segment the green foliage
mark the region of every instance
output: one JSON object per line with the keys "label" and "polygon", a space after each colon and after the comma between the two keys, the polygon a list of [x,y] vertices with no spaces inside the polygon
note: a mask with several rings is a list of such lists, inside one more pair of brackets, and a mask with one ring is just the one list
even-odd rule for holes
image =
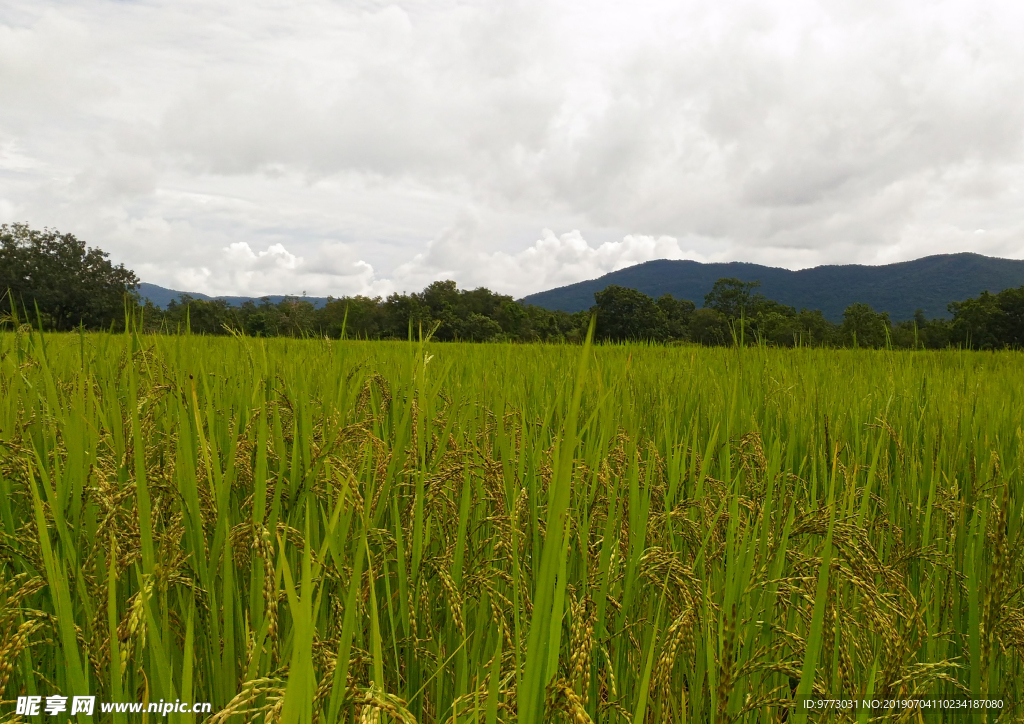
{"label": "green foliage", "polygon": [[590,311],[596,314],[597,322],[596,335],[599,340],[640,340],[663,341],[667,338],[668,330],[667,318],[661,306],[648,296],[635,290],[616,286],[610,286],[594,295],[596,303]]}
{"label": "green foliage", "polygon": [[20,313],[35,322],[37,308],[44,326],[59,330],[69,330],[81,325],[91,328],[107,329],[114,323],[123,323],[126,298],[132,298],[139,279],[122,265],[114,266],[107,258],[107,254],[96,248],[89,248],[72,234],[64,234],[52,229],[35,230],[24,224],[0,225],[0,293],[3,297],[0,306],[15,314]]}
{"label": "green foliage", "polygon": [[950,346],[952,342],[950,321],[942,319],[926,319],[922,310],[916,310],[914,318],[892,325],[891,330],[891,338],[892,346],[903,349],[942,349]]}
{"label": "green foliage", "polygon": [[794,308],[774,301],[754,291],[759,286],[759,282],[745,282],[735,278],[725,278],[717,280],[705,298],[705,309],[712,311],[717,315],[705,314],[696,323],[700,328],[691,330],[693,339],[706,344],[720,344],[741,339],[753,343],[765,343],[777,346],[830,346],[839,344],[838,329],[817,310],[802,310],[798,313]]}
{"label": "green foliage", "polygon": [[[359,296],[328,301],[321,309],[300,298],[289,298],[275,304],[266,299],[231,307],[225,300],[201,300],[184,296],[163,310],[147,307],[143,315],[148,329],[172,332],[189,330],[199,334],[224,334],[233,331],[256,337],[291,336],[340,338],[343,328],[347,339],[407,339],[411,326],[414,337],[434,330],[434,340],[487,342],[506,341],[581,341],[588,315],[551,312],[484,289],[461,290],[451,281],[434,283],[421,293],[392,295],[385,299]],[[889,344],[899,348],[944,348],[954,341],[951,325],[943,320],[926,320],[921,312],[912,320],[895,325],[865,304],[851,305],[842,326],[833,325],[818,310],[796,310],[751,292],[753,286],[726,279],[708,306],[696,310],[692,302],[665,295],[655,300],[635,290],[613,286],[597,294],[591,312],[597,315],[596,339],[607,342],[642,340],[658,342],[692,342],[708,346],[732,345],[742,339],[747,343],[777,346],[854,346],[877,348]],[[728,316],[723,309],[739,316]]]}
{"label": "green foliage", "polygon": [[162,310],[149,306],[142,310],[146,328],[152,331],[183,332],[212,335],[237,332],[256,337],[327,337],[337,339],[343,335],[350,339],[407,339],[411,328],[414,336],[434,330],[433,338],[439,341],[580,341],[587,314],[574,315],[523,305],[506,295],[496,294],[487,289],[459,290],[453,281],[433,283],[421,293],[393,294],[386,298],[358,296],[330,300],[320,308],[301,298],[286,298],[274,304],[266,297],[258,303],[247,301],[236,307],[221,299],[205,300],[183,295]]}
{"label": "green foliage", "polygon": [[685,340],[689,338],[689,326],[696,307],[692,301],[674,298],[671,294],[666,294],[659,297],[656,302],[665,319],[668,340]]}
{"label": "green foliage", "polygon": [[501,326],[497,321],[485,315],[471,311],[465,320],[460,320],[456,326],[456,338],[467,341],[476,342],[491,342],[501,340],[503,333]]}
{"label": "green foliage", "polygon": [[794,335],[795,343],[799,346],[839,346],[838,331],[837,326],[833,324],[818,310],[810,310],[802,309],[796,316],[794,323]]}
{"label": "green foliage", "polygon": [[[910,710],[811,712],[794,699],[1002,700],[1002,711],[916,711],[913,721],[1013,721],[1024,704],[1024,507],[1019,354],[806,349],[450,344],[111,334],[42,334],[21,328],[0,335],[0,717],[12,721],[16,696],[90,693],[102,701],[210,701],[213,723],[595,723],[897,721]],[[172,713],[169,724],[193,721]]]}
{"label": "green foliage", "polygon": [[721,312],[710,308],[702,308],[694,311],[691,316],[690,323],[690,338],[697,343],[708,346],[720,346],[730,343],[732,331],[728,320]]}
{"label": "green foliage", "polygon": [[995,294],[984,292],[979,297],[951,303],[948,308],[953,315],[950,332],[953,340],[968,347],[977,349],[1024,348],[1024,286],[1013,289],[1007,289]]}
{"label": "green foliage", "polygon": [[753,316],[759,310],[755,308],[762,306],[765,300],[763,296],[755,294],[754,290],[761,284],[757,281],[745,282],[735,278],[723,278],[717,280],[704,299],[704,306],[718,312],[730,321],[739,319],[743,316]]}
{"label": "green foliage", "polygon": [[887,314],[875,312],[869,305],[862,303],[856,303],[848,307],[844,313],[844,319],[841,329],[844,342],[849,346],[873,348],[879,348],[887,346],[891,324]]}
{"label": "green foliage", "polygon": [[664,295],[655,300],[635,290],[616,286],[611,286],[595,294],[595,304],[589,311],[597,317],[595,339],[609,341],[642,340],[660,342],[689,340],[691,336],[690,326],[695,305],[689,300],[676,299],[670,295]]}

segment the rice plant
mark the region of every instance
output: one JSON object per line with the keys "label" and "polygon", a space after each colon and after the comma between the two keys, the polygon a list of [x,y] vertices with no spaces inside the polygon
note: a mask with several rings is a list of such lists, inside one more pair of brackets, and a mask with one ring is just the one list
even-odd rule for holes
{"label": "rice plant", "polygon": [[[16,697],[89,692],[104,701],[211,701],[211,715],[170,713],[169,721],[477,723],[596,722],[1021,721],[1024,686],[1021,537],[1024,391],[1021,354],[694,347],[486,345],[93,334],[40,334],[24,328],[0,336],[0,721],[17,721]],[[1000,708],[902,708],[909,699],[1001,702]],[[807,709],[802,701],[877,700],[876,708]],[[91,718],[121,724],[139,716],[98,712]]]}

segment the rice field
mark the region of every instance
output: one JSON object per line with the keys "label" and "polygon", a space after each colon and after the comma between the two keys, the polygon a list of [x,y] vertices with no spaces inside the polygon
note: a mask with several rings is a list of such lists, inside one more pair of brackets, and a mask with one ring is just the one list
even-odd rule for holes
{"label": "rice field", "polygon": [[[17,722],[16,697],[89,693],[104,701],[211,701],[211,715],[149,715],[149,721],[418,723],[939,721],[988,722],[1024,720],[1024,614],[1021,555],[1024,355],[1000,353],[623,346],[488,345],[93,334],[41,334],[25,330],[0,336],[0,721]],[[877,707],[807,709],[804,700],[878,701]],[[77,721],[148,721],[144,715],[98,714]],[[999,707],[950,708],[988,699]],[[933,703],[913,710],[900,703],[913,698]]]}

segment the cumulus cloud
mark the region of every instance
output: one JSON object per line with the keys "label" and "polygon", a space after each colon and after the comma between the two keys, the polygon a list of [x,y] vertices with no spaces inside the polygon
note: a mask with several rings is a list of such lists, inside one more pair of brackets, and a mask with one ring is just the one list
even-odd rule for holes
{"label": "cumulus cloud", "polygon": [[483,286],[519,297],[528,294],[592,278],[653,259],[689,259],[704,260],[704,256],[690,249],[684,249],[676,238],[667,236],[627,235],[620,241],[608,241],[592,246],[577,229],[558,235],[550,229],[544,229],[534,244],[517,252],[489,251],[478,248],[472,243],[473,229],[462,225],[450,229],[429,244],[426,253],[417,255],[397,268],[391,286],[410,290],[421,288],[434,279],[455,278],[467,287]]}
{"label": "cumulus cloud", "polygon": [[352,246],[326,242],[307,256],[293,253],[281,243],[271,244],[264,249],[254,249],[246,242],[233,242],[212,255],[212,264],[183,268],[174,279],[179,287],[203,290],[212,294],[232,294],[240,288],[253,295],[283,293],[334,296],[350,295],[385,296],[394,292],[418,291],[438,279],[456,279],[463,288],[487,287],[517,297],[586,279],[654,259],[704,259],[698,253],[682,248],[676,238],[629,235],[618,241],[609,241],[592,246],[577,229],[558,235],[546,228],[534,244],[516,253],[468,251],[457,229],[450,229],[428,245],[427,251],[398,266],[390,277],[379,276],[368,262],[355,258]]}
{"label": "cumulus cloud", "polygon": [[254,296],[283,293],[294,294],[308,294],[313,296],[378,295],[389,293],[393,287],[390,281],[377,279],[372,266],[363,260],[354,258],[348,244],[324,243],[306,255],[298,255],[290,251],[281,243],[270,244],[266,249],[255,250],[246,242],[233,242],[212,256],[213,265],[185,268],[177,278],[179,285],[192,289],[210,290],[211,294],[232,294],[241,289]]}
{"label": "cumulus cloud", "polygon": [[737,259],[797,268],[825,263],[878,263],[962,250],[1024,258],[1024,94],[1024,6],[1008,2],[811,0],[729,0],[598,5],[572,0],[337,2],[308,0],[300,11],[279,0],[150,0],[146,2],[7,0],[0,12],[0,222],[22,221],[74,231],[157,283],[211,293],[381,293],[451,277],[466,287],[481,284],[518,295],[590,277],[649,258]]}

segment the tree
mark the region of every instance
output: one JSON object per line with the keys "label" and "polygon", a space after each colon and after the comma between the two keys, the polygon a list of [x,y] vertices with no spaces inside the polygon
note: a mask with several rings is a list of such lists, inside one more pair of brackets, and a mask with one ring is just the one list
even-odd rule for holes
{"label": "tree", "polygon": [[744,335],[748,338],[783,346],[793,346],[799,337],[799,329],[797,325],[797,314],[794,308],[765,298],[760,295],[755,295],[752,306],[744,311],[744,322],[747,328]]}
{"label": "tree", "polygon": [[134,305],[138,302],[135,292],[138,282],[136,274],[122,265],[114,266],[108,259],[108,254],[97,248],[91,248],[71,234],[63,234],[53,229],[33,230],[26,224],[0,225],[0,294],[11,293],[8,299],[34,317],[37,307],[46,325],[58,330],[71,330],[80,324],[92,328],[107,328],[114,322],[123,322],[126,298]]}
{"label": "tree", "polygon": [[979,297],[951,303],[948,308],[953,315],[953,319],[950,325],[952,337],[958,342],[977,349],[1018,348],[1024,347],[1024,287],[1006,289],[994,295],[985,290]]}
{"label": "tree", "polygon": [[595,304],[591,311],[597,314],[596,338],[604,340],[647,340],[662,341],[666,339],[668,331],[666,318],[661,308],[652,298],[636,290],[615,285],[611,285],[602,291],[595,293]]}
{"label": "tree", "polygon": [[455,339],[458,331],[459,318],[457,311],[460,300],[460,293],[455,282],[451,280],[434,281],[420,293],[411,296],[418,298],[423,307],[427,310],[431,321],[431,328],[436,323],[440,323],[433,337],[440,341],[450,341]]}
{"label": "tree", "polygon": [[281,331],[289,336],[296,337],[303,337],[313,332],[315,325],[315,309],[312,303],[299,298],[290,297],[282,300],[276,305],[281,319]]}
{"label": "tree", "polygon": [[712,308],[705,307],[694,311],[691,317],[689,330],[690,339],[703,345],[716,346],[725,345],[731,341],[731,332],[730,325],[724,314]]}
{"label": "tree", "polygon": [[1001,346],[1019,349],[1024,347],[1024,287],[1006,289],[1000,292],[997,296],[998,313],[993,321],[993,333]]}
{"label": "tree", "polygon": [[705,295],[704,306],[723,314],[729,321],[738,319],[742,316],[751,317],[756,313],[755,306],[764,302],[764,297],[758,294],[754,294],[754,290],[761,284],[757,281],[751,282],[745,282],[735,278],[720,278],[714,284],[711,291]]}
{"label": "tree", "polygon": [[410,295],[394,293],[387,297],[382,306],[382,315],[383,321],[382,336],[386,338],[399,339],[407,339],[411,328],[413,336],[417,336],[421,327],[424,334],[429,333],[431,327],[429,311],[421,303],[418,295]]}
{"label": "tree", "polygon": [[346,338],[365,339],[374,339],[382,335],[383,311],[381,297],[369,297],[358,295],[354,297],[330,300],[321,308],[315,312],[316,323],[319,333],[334,338],[340,338],[344,328]]}
{"label": "tree", "polygon": [[[194,334],[216,335],[225,333],[227,327],[236,328],[240,326],[239,321],[233,310],[224,299],[204,300],[195,298],[185,293],[177,299],[170,302],[164,315],[165,328],[169,331],[188,330]],[[273,333],[266,336],[273,336],[279,333],[275,327]]]}
{"label": "tree", "polygon": [[844,312],[844,321],[842,325],[842,333],[846,343],[854,346],[878,348],[886,345],[890,326],[889,314],[875,312],[870,305],[863,303],[856,303],[849,306]]}
{"label": "tree", "polygon": [[952,302],[947,306],[953,317],[951,325],[954,340],[966,346],[977,349],[989,349],[1000,346],[994,331],[993,321],[999,312],[996,296],[986,291],[980,294],[978,298],[970,298],[961,302]]}
{"label": "tree", "polygon": [[256,337],[270,337],[278,335],[277,316],[275,310],[267,309],[263,306],[257,307],[252,301],[248,301],[243,304],[245,316],[244,330],[248,335]]}
{"label": "tree", "polygon": [[689,325],[691,317],[695,309],[694,302],[687,300],[674,298],[670,293],[657,298],[656,303],[665,317],[667,328],[667,335],[669,339],[678,340],[689,340]]}
{"label": "tree", "polygon": [[462,341],[483,342],[499,340],[502,334],[502,328],[498,322],[484,315],[472,312],[463,320],[458,323],[457,338]]}
{"label": "tree", "polygon": [[946,320],[938,319],[926,319],[923,309],[917,309],[912,319],[904,321],[894,325],[891,332],[893,346],[898,348],[913,349],[939,349],[947,347],[950,341],[950,329],[949,324]]}
{"label": "tree", "polygon": [[496,319],[500,325],[503,332],[511,338],[524,340],[532,337],[531,332],[528,313],[522,304],[514,301],[505,301],[497,312]]}

